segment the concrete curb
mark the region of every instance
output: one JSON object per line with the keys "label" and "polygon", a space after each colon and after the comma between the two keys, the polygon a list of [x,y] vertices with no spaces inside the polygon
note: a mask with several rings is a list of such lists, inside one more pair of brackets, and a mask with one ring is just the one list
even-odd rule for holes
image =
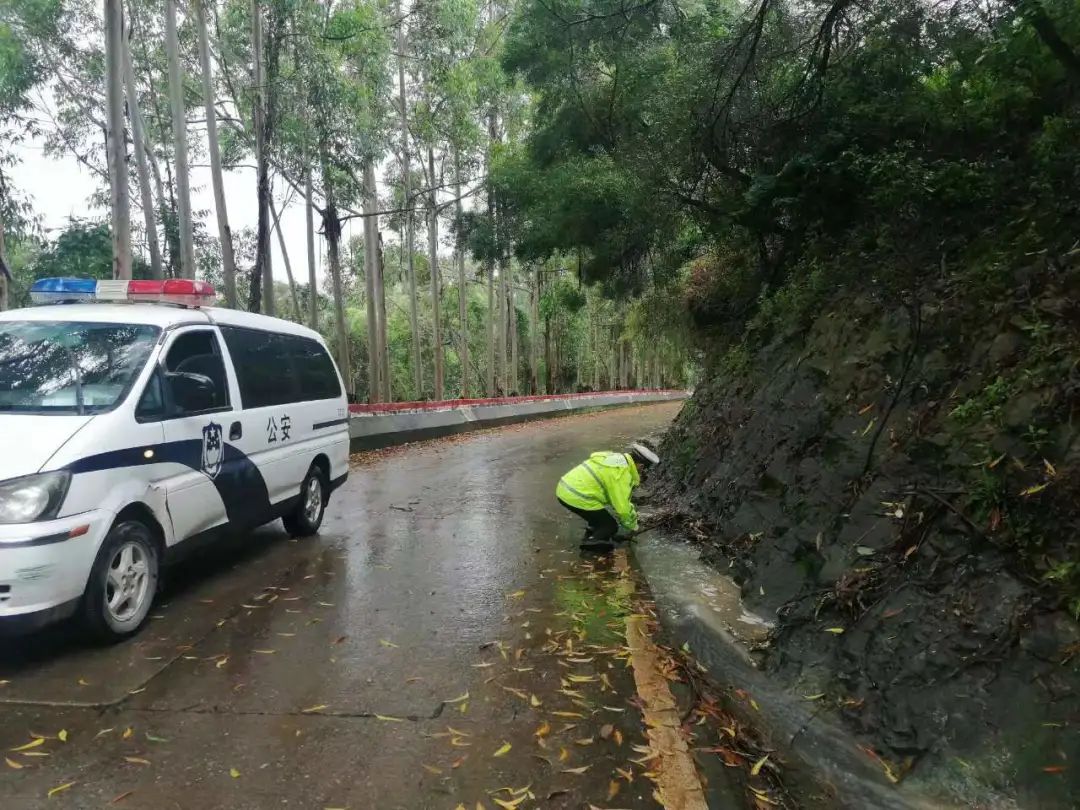
{"label": "concrete curb", "polygon": [[956,806],[926,794],[913,780],[892,786],[880,770],[857,746],[859,741],[818,702],[806,701],[756,667],[746,647],[735,636],[722,618],[709,608],[711,585],[719,574],[699,560],[681,563],[677,570],[670,566],[673,549],[685,550],[686,544],[656,531],[634,545],[634,558],[650,584],[664,631],[676,646],[687,644],[697,660],[707,669],[711,678],[727,690],[742,689],[754,699],[757,709],[733,697],[726,706],[742,721],[762,732],[781,757],[796,766],[795,783],[788,786],[797,791],[822,783],[833,787],[835,807],[883,810],[925,810]]}
{"label": "concrete curb", "polygon": [[486,428],[622,406],[682,400],[689,395],[683,391],[657,391],[653,392],[610,392],[539,399],[513,399],[500,403],[472,405],[438,407],[416,402],[417,410],[399,410],[381,413],[352,413],[349,422],[352,451],[376,449],[428,439],[438,438]]}

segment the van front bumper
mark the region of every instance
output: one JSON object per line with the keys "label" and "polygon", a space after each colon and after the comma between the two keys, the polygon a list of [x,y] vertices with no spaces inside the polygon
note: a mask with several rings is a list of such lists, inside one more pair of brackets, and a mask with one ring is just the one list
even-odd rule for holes
{"label": "van front bumper", "polygon": [[63,618],[74,610],[85,589],[89,574],[98,550],[115,516],[110,511],[99,510],[51,521],[30,524],[0,525],[0,626],[31,629]]}

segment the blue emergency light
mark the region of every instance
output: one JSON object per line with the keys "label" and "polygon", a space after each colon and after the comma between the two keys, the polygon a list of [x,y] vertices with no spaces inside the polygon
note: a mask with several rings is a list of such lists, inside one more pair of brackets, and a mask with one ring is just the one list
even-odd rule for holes
{"label": "blue emergency light", "polygon": [[97,282],[93,279],[67,278],[46,278],[35,281],[30,290],[31,300],[35,303],[54,303],[84,301],[92,300],[96,292]]}

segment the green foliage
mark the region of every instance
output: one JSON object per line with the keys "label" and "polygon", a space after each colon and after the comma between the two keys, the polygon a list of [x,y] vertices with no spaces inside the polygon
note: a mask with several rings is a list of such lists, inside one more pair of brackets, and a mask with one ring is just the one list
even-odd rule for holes
{"label": "green foliage", "polygon": [[[112,279],[112,240],[108,224],[100,222],[74,220],[51,242],[36,245],[29,251],[29,243],[24,243],[15,253],[13,264],[12,306],[25,306],[29,304],[29,289],[35,280],[53,277],[73,277],[103,279]],[[151,278],[150,267],[144,262],[138,259],[133,265],[133,275],[137,278]]]}

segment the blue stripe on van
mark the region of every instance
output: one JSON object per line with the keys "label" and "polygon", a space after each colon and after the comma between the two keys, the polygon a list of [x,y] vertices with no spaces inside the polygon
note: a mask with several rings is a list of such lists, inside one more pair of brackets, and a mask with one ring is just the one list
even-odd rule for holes
{"label": "blue stripe on van", "polygon": [[[229,523],[239,528],[256,526],[270,519],[272,509],[265,481],[256,465],[242,451],[225,442],[221,468],[212,481],[225,507]],[[74,474],[162,463],[177,463],[197,471],[202,471],[203,440],[191,439],[115,450],[90,456],[75,461],[66,468]],[[152,457],[146,458],[146,450],[153,450]]]}

